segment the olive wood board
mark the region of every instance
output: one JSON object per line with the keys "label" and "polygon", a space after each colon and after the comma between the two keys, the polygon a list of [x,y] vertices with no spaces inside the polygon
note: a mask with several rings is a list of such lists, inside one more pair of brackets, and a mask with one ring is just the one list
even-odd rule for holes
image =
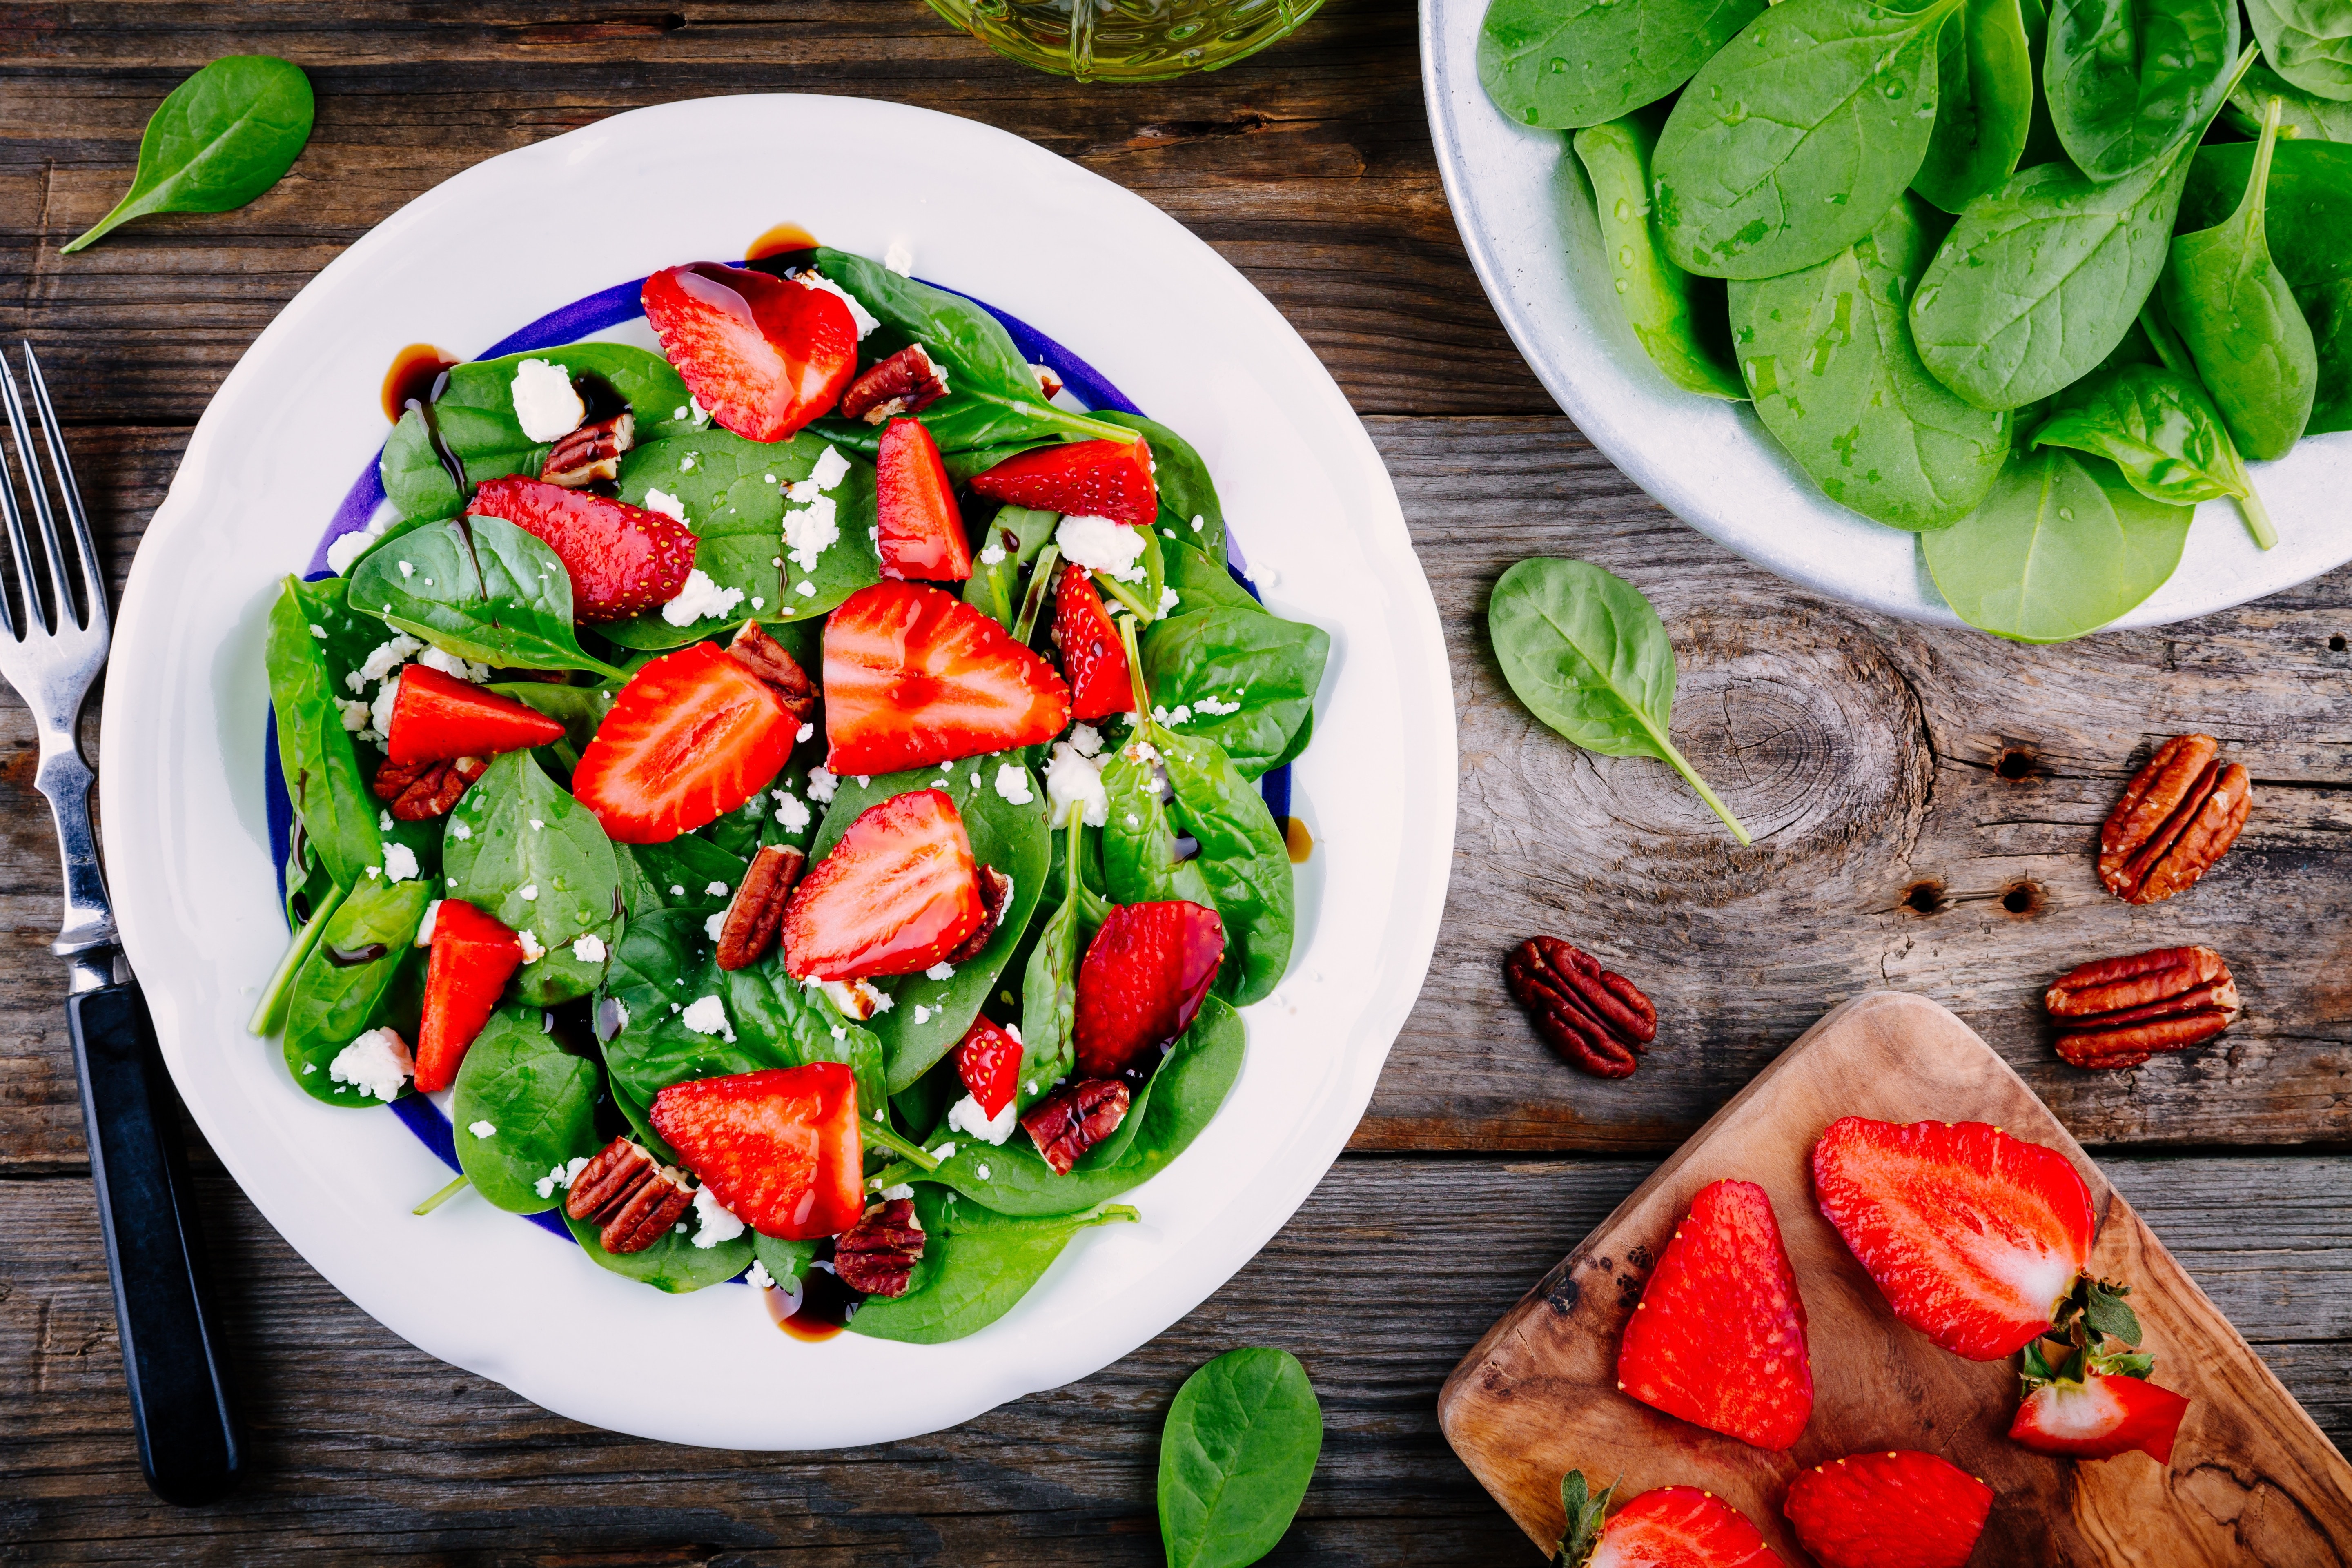
{"label": "olive wood board", "polygon": [[[1971,1568],[2352,1568],[2352,1468],[2057,1121],[1999,1055],[1948,1010],[1919,995],[1889,992],[1866,994],[1833,1008],[1723,1108],[1484,1336],[1446,1381],[1438,1404],[1442,1429],[1465,1465],[1544,1552],[1562,1535],[1559,1478],[1573,1467],[1597,1487],[1619,1481],[1618,1504],[1653,1487],[1693,1483],[1727,1500],[1754,1521],[1791,1568],[1811,1566],[1780,1510],[1798,1469],[1861,1451],[1905,1448],[1937,1453],[1993,1487],[1998,1496]],[[1821,1131],[1845,1114],[1895,1121],[1979,1120],[2066,1153],[2089,1184],[2101,1223],[2091,1258],[2095,1275],[2130,1282],[2158,1382],[2191,1398],[2168,1468],[2137,1452],[2102,1462],[2068,1461],[2029,1451],[2005,1436],[2018,1401],[2018,1358],[1977,1363],[1946,1352],[1900,1321],[1814,1205],[1809,1154]],[[1725,1177],[1758,1183],[1769,1194],[1805,1305],[1815,1403],[1806,1432],[1788,1453],[1767,1452],[1658,1413],[1615,1388],[1620,1338],[1661,1248],[1700,1187]]]}

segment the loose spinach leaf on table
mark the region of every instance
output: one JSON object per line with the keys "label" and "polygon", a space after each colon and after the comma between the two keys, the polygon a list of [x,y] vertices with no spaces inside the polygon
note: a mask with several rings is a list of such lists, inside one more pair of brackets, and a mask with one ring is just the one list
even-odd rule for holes
{"label": "loose spinach leaf on table", "polygon": [[1159,525],[1179,542],[1186,542],[1220,562],[1225,558],[1226,527],[1215,487],[1203,459],[1188,441],[1165,426],[1138,415],[1106,410],[1096,417],[1143,433],[1151,450],[1159,505]]}
{"label": "loose spinach leaf on table", "polygon": [[1927,153],[1938,101],[1938,34],[1957,16],[1962,0],[1932,0],[1916,11],[1895,10],[1866,0],[1786,0],[1758,17],[1700,69],[1675,104],[1658,142],[1651,167],[1658,193],[1656,219],[1671,259],[1685,270],[1727,278],[1768,278],[1826,260],[1866,235],[1917,173]]}
{"label": "loose spinach leaf on table", "polygon": [[565,565],[550,546],[502,518],[473,516],[455,518],[407,533],[393,550],[377,550],[360,563],[348,581],[352,605],[467,659],[500,667],[549,669],[585,669],[614,679],[625,673],[582,650],[574,631],[572,584]]}
{"label": "loose spinach leaf on table", "polygon": [[2314,141],[2352,142],[2352,104],[2309,92],[2290,83],[2258,61],[2231,93],[2226,121],[2252,140],[2260,136],[2265,100],[2275,96],[2283,101],[2281,137]]}
{"label": "loose spinach leaf on table", "polygon": [[406,1020],[388,1017],[388,1001],[404,967],[421,967],[423,953],[413,942],[433,889],[420,879],[387,882],[383,878],[363,878],[328,920],[316,944],[296,977],[287,1016],[284,1055],[297,1083],[316,1099],[345,1107],[382,1104],[370,1093],[331,1079],[331,1064],[342,1049],[366,1030],[391,1022],[411,1035]]}
{"label": "loose spinach leaf on table", "polygon": [[352,699],[336,689],[336,674],[324,647],[334,613],[344,612],[341,581],[311,585],[289,576],[271,611],[265,656],[283,780],[308,845],[336,884],[350,889],[373,867],[382,869],[381,806],[372,794],[339,700]]}
{"label": "loose spinach leaf on table", "polygon": [[2126,363],[2096,374],[2063,393],[2032,437],[2033,445],[2071,447],[2115,461],[2133,488],[2150,500],[2189,507],[2206,500],[2249,495],[2252,483],[2210,398],[2197,382],[2158,366]]}
{"label": "loose spinach leaf on table", "polygon": [[1244,1568],[1273,1551],[1296,1516],[1318,1463],[1324,1433],[1319,1404],[1303,1367],[1290,1352],[1263,1346],[1228,1351],[1196,1371],[1180,1389],[1162,1430],[1157,1487],[1160,1523],[1169,1568]]}
{"label": "loose spinach leaf on table", "polygon": [[2020,0],[1966,0],[1960,16],[1944,26],[1938,44],[1939,89],[1936,124],[1911,189],[1946,212],[1957,214],[1974,197],[1998,188],[2014,171],[2027,145],[2038,100],[2032,48]]}
{"label": "loose spinach leaf on table", "polygon": [[2068,156],[2084,175],[2095,180],[2117,179],[2163,156],[2186,132],[2207,123],[2220,106],[2241,41],[2236,0],[2055,0],[2052,11],[2044,82],[2054,126]]}
{"label": "loose spinach leaf on table", "polygon": [[2316,96],[2336,101],[2352,100],[2352,10],[2336,0],[2246,0],[2247,11],[2264,56],[2284,79]]}
{"label": "loose spinach leaf on table", "polygon": [[1517,123],[1551,129],[1571,129],[1603,123],[1664,97],[1684,83],[1763,9],[1756,0],[1491,0],[1481,28],[1476,58],[1480,81],[1496,106]]}
{"label": "loose spinach leaf on table", "polygon": [[470,903],[517,931],[530,930],[542,946],[551,950],[585,934],[604,932],[619,909],[619,869],[614,847],[591,812],[547,776],[530,752],[513,752],[499,756],[453,810],[444,855],[446,896]]}
{"label": "loose spinach leaf on table", "polygon": [[1920,208],[1906,195],[1898,199],[1870,234],[1841,255],[1812,268],[1775,279],[1732,283],[1727,303],[1741,364],[1765,426],[1830,497],[1875,521],[1912,531],[1947,526],[1973,509],[1994,484],[2010,448],[2009,414],[1972,408],[1929,374],[1912,345],[1906,309],[1911,289],[1927,268],[1933,247]]}
{"label": "loose spinach leaf on table", "polygon": [[211,62],[172,90],[153,113],[143,131],[132,187],[98,224],[60,248],[63,255],[81,250],[126,221],[157,212],[217,213],[240,207],[260,196],[289,171],[307,143],[314,121],[314,94],[302,70],[285,60],[265,56],[229,56]]}
{"label": "loose spinach leaf on table", "polygon": [[542,1212],[562,1202],[559,1192],[542,1197],[534,1184],[547,1179],[551,1169],[598,1149],[593,1113],[602,1077],[595,1063],[568,1052],[548,1033],[537,1008],[509,1006],[498,1010],[467,1048],[455,1081],[450,1115],[460,1167],[476,1190],[497,1207],[520,1215]]}
{"label": "loose spinach leaf on table", "polygon": [[590,1259],[611,1271],[670,1293],[684,1293],[730,1280],[750,1267],[755,1256],[750,1232],[704,1249],[694,1245],[695,1222],[689,1218],[685,1234],[674,1228],[643,1251],[616,1255],[607,1252],[598,1240],[598,1226],[572,1219],[566,1215],[563,1221]]}
{"label": "loose spinach leaf on table", "polygon": [[1240,603],[1188,591],[1180,583],[1213,576],[1232,584],[1223,568],[1187,551],[1171,552],[1170,583],[1179,596],[1165,618],[1144,626],[1139,637],[1144,673],[1159,718],[1181,733],[1220,744],[1244,778],[1255,779],[1280,763],[1309,717],[1328,656],[1329,637],[1319,627],[1275,616],[1234,585]]}
{"label": "loose spinach leaf on table", "polygon": [[1660,371],[1677,386],[1698,395],[1733,400],[1746,398],[1726,329],[1723,282],[1686,272],[1668,259],[1653,215],[1650,172],[1656,138],[1648,115],[1633,115],[1577,131],[1571,143],[1591,187],[1604,257],[1616,297],[1639,343]]}
{"label": "loose spinach leaf on table", "polygon": [[[1024,579],[1042,551],[1052,541],[1061,514],[1007,505],[999,509],[991,521],[980,528],[973,542],[974,568],[962,591],[962,600],[997,621],[1009,631],[1013,629],[1024,598]],[[984,557],[992,547],[1001,557],[992,563]]]}
{"label": "loose spinach leaf on table", "polygon": [[1026,1294],[1080,1230],[1107,1224],[1135,1221],[1135,1209],[1108,1204],[1082,1214],[1042,1218],[999,1215],[927,1182],[917,1186],[917,1211],[926,1235],[925,1249],[903,1296],[868,1298],[849,1320],[850,1331],[871,1337],[922,1344],[941,1343],[969,1336],[1003,1317]]}

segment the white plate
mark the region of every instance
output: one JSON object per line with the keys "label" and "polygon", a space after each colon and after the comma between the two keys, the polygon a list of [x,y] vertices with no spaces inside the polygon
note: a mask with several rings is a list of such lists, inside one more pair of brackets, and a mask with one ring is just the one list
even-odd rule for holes
{"label": "white plate", "polygon": [[[1706,398],[1673,386],[1647,358],[1614,300],[1588,184],[1565,133],[1517,125],[1493,105],[1478,81],[1475,47],[1488,0],[1421,0],[1421,40],[1427,105],[1448,200],[1483,288],[1531,369],[1586,437],[1633,481],[1690,525],[1780,575],[1843,601],[1910,620],[1960,626],[1932,584],[1913,534],[1875,524],[1829,500],[1767,434],[1749,405]],[[2121,627],[2162,625],[2225,608],[2304,582],[2352,559],[2352,533],[2340,527],[2341,497],[2352,484],[2352,431],[2305,439],[2286,460],[2252,468],[2282,540],[2271,552],[2258,550],[2228,500],[2202,504],[2178,571],[2159,591],[2113,625]]]}
{"label": "white plate", "polygon": [[[1431,958],[1451,856],[1455,755],[1450,682],[1436,613],[1380,458],[1306,343],[1249,284],[1183,227],[1125,190],[1012,135],[929,110],[835,97],[746,95],[646,109],[488,161],[412,202],[325,268],[263,333],[216,394],[136,558],[120,617],[102,730],[101,803],[117,914],[179,1089],[208,1140],[258,1208],[329,1281],[409,1342],[568,1416],[648,1437],[738,1448],[833,1447],[915,1436],[1091,1373],[1146,1342],[1197,1305],[1258,1250],[1312,1190],[1354,1129]],[[263,815],[264,621],[280,575],[310,560],[328,520],[384,437],[378,384],[397,350],[415,340],[471,354],[551,310],[680,259],[738,257],[756,235],[784,220],[870,257],[907,242],[920,275],[1001,307],[1061,341],[1202,450],[1272,605],[1329,630],[1333,654],[1293,805],[1319,843],[1301,877],[1302,939],[1276,996],[1247,1010],[1248,1058],[1227,1104],[1192,1150],[1132,1195],[1144,1223],[1087,1232],[1010,1316],[950,1346],[914,1347],[845,1335],[814,1346],[778,1333],[753,1291],[728,1286],[671,1298],[600,1269],[570,1244],[467,1195],[421,1221],[406,1212],[448,1173],[388,1110],[339,1110],[311,1100],[242,1024],[285,944]]]}

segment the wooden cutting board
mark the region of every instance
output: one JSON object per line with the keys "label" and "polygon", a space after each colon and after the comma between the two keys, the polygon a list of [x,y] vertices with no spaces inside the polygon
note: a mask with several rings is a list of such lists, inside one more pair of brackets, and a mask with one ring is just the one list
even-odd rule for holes
{"label": "wooden cutting board", "polygon": [[[1948,1010],[1918,995],[1881,992],[1832,1010],[1696,1134],[1483,1338],[1450,1377],[1439,1399],[1440,1424],[1457,1454],[1542,1550],[1562,1534],[1559,1479],[1574,1467],[1599,1487],[1622,1477],[1618,1502],[1659,1485],[1697,1484],[1729,1500],[1756,1522],[1792,1568],[1811,1567],[1780,1510],[1797,1469],[1864,1449],[1915,1448],[1939,1454],[1994,1487],[1999,1497],[1971,1568],[2352,1568],[2352,1468],[2039,1100],[1994,1051]],[[1893,1121],[1978,1120],[2066,1153],[2090,1184],[2102,1223],[2091,1261],[2095,1275],[2129,1281],[2159,1383],[2192,1399],[2168,1470],[2138,1453],[2078,1464],[2035,1454],[2005,1437],[2017,1401],[2017,1359],[1978,1364],[1946,1352],[1901,1322],[1813,1204],[1809,1152],[1827,1123],[1849,1113]],[[1757,1182],[1770,1194],[1805,1303],[1816,1401],[1807,1431],[1789,1454],[1768,1453],[1667,1416],[1616,1391],[1618,1342],[1659,1251],[1699,1188],[1723,1177]]]}

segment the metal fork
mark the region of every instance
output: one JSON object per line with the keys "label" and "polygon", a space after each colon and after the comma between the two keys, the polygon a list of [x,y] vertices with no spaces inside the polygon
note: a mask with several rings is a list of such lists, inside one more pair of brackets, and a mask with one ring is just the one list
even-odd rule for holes
{"label": "metal fork", "polygon": [[39,731],[36,784],[51,805],[63,861],[65,920],[52,950],[70,964],[68,1014],[142,1473],[157,1496],[182,1505],[213,1500],[236,1482],[241,1445],[228,1404],[225,1349],[210,1307],[202,1239],[175,1120],[177,1106],[142,994],[123,962],[100,863],[87,798],[95,775],[79,752],[77,728],[87,692],[107,659],[110,631],[103,573],[72,473],[59,422],[29,342],[23,353],[33,402],[43,433],[57,500],[70,525],[72,553],[65,548],[49,491],[43,485],[23,401],[5,355],[0,355],[0,393],[43,549],[37,563],[5,449],[0,447],[0,508],[15,571],[0,566],[0,672],[29,705]]}

